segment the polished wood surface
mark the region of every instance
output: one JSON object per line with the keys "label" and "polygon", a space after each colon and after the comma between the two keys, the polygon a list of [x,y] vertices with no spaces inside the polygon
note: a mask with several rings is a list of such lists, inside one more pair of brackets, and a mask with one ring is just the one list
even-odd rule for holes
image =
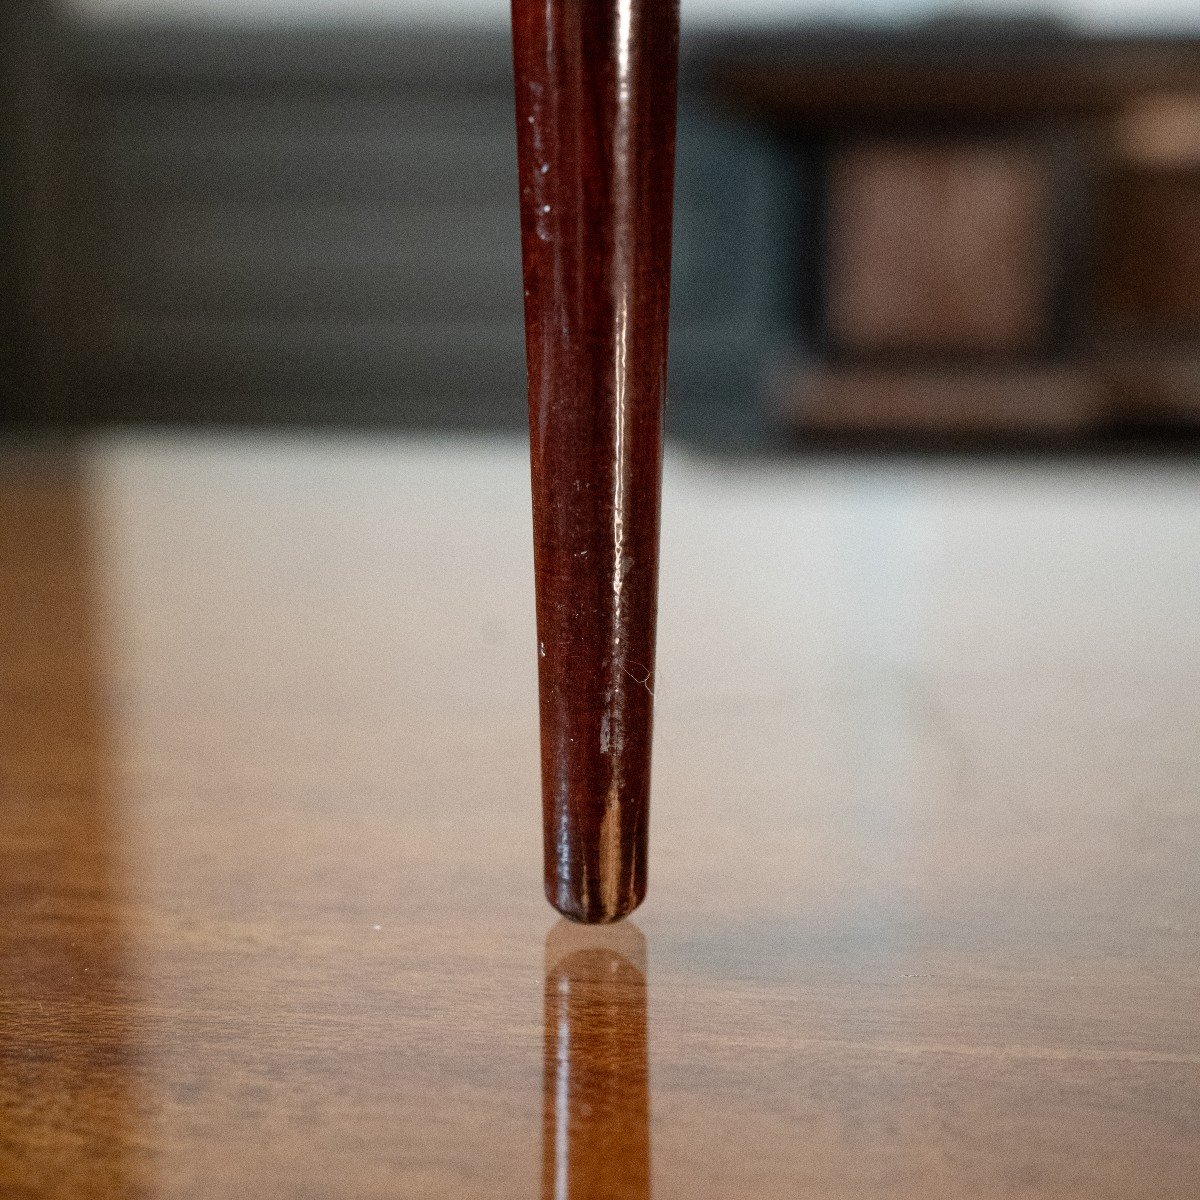
{"label": "polished wood surface", "polygon": [[531,447],[544,811],[544,874],[547,899],[566,916],[582,922],[612,922],[636,908],[646,893],[663,415],[666,381],[679,11],[678,0],[594,0],[590,3],[514,0],[512,10]]}
{"label": "polished wood surface", "polygon": [[841,460],[764,463],[667,459],[652,891],[636,923],[592,929],[555,923],[537,888],[539,814],[529,484],[523,444],[138,439],[102,440],[55,464],[26,457],[0,466],[0,1193],[6,1200],[229,1197],[774,1197],[1191,1198],[1200,1174],[1200,469],[1194,464]]}
{"label": "polished wood surface", "polygon": [[546,948],[542,1200],[650,1195],[650,1161],[645,938],[632,922],[615,923],[605,932],[578,929],[564,922],[548,934]]}

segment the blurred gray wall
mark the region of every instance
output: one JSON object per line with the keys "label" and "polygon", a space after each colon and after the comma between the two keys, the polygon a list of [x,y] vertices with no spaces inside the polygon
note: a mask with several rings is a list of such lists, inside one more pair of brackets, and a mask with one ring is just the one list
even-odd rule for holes
{"label": "blurred gray wall", "polygon": [[[524,371],[511,69],[506,31],[384,26],[267,26],[75,20],[63,25],[53,54],[64,64],[56,79],[66,117],[55,130],[23,135],[44,156],[67,165],[64,194],[37,256],[54,258],[56,331],[46,336],[61,361],[66,391],[43,388],[8,410],[31,420],[296,423],[518,429],[524,421]],[[776,285],[780,246],[794,224],[784,159],[766,141],[717,112],[705,98],[703,41],[686,50],[680,109],[670,417],[675,432],[727,441],[754,436],[762,371],[782,319]],[[26,213],[38,211],[26,185]]]}

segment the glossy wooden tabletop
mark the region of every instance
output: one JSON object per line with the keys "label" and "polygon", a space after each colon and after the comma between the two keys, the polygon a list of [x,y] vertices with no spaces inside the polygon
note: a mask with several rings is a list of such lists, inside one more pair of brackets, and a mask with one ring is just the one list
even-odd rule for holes
{"label": "glossy wooden tabletop", "polygon": [[10,455],[0,468],[0,906],[0,1196],[23,1197],[905,1197],[1194,1198],[1200,1175],[1200,472],[1190,465],[822,461],[724,463],[667,456],[650,889],[633,927],[562,928],[542,897],[528,467],[523,444],[167,439],[101,440],[62,460]]}

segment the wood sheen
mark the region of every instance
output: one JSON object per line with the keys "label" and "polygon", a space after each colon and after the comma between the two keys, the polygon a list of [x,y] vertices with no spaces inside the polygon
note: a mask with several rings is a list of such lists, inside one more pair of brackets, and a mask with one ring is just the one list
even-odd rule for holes
{"label": "wood sheen", "polygon": [[541,893],[527,461],[523,443],[107,436],[58,464],[0,459],[0,1189],[5,1200],[367,1200],[615,1196],[653,1200],[1194,1198],[1200,1170],[1200,824],[1199,466],[1193,462],[981,462],[856,458],[718,462],[667,456],[655,809],[656,883],[634,926],[552,923]]}
{"label": "wood sheen", "polygon": [[514,0],[512,8],[531,443],[544,817],[544,872],[547,897],[562,914],[581,922],[612,922],[638,907],[646,892],[663,414],[666,380],[678,31],[678,0]]}

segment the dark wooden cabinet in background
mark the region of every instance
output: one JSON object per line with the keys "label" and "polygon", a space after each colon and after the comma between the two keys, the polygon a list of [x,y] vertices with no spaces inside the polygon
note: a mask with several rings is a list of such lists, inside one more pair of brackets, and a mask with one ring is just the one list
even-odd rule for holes
{"label": "dark wooden cabinet in background", "polygon": [[1200,47],[1193,41],[1086,37],[1054,25],[950,22],[882,35],[837,35],[731,49],[717,68],[717,88],[735,110],[794,149],[819,194],[818,217],[808,228],[806,302],[796,315],[797,362],[776,377],[782,422],[797,432],[1075,438],[1129,426],[1200,427]]}
{"label": "dark wooden cabinet in background", "polygon": [[[1158,166],[1121,163],[1108,177],[1100,209],[1101,223],[1096,240],[1097,281],[1096,302],[1099,328],[1113,336],[1143,336],[1192,339],[1200,329],[1200,155],[1194,163]],[[1197,96],[1197,122],[1200,126],[1200,100]]]}

